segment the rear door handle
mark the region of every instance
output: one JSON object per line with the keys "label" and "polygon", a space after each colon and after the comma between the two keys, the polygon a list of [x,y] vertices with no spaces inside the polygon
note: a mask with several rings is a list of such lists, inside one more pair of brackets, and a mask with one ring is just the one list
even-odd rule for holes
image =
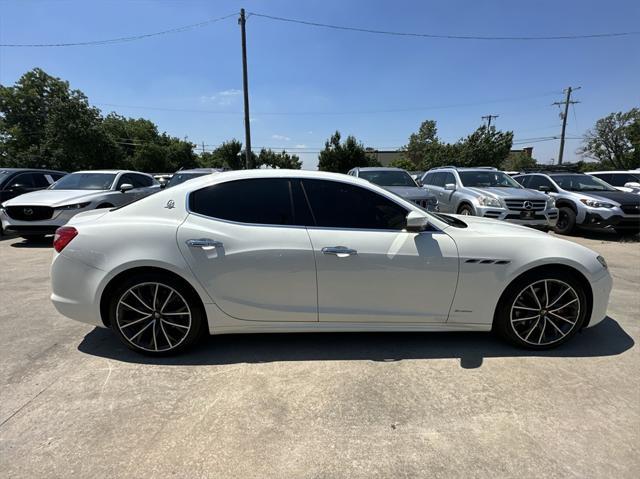
{"label": "rear door handle", "polygon": [[190,239],[185,242],[190,247],[211,248],[222,247],[223,243],[219,241],[211,239],[205,238],[198,239]]}
{"label": "rear door handle", "polygon": [[353,249],[343,246],[333,246],[331,247],[323,247],[321,251],[325,254],[331,254],[335,255],[339,257],[346,257],[354,255],[357,255],[357,250]]}

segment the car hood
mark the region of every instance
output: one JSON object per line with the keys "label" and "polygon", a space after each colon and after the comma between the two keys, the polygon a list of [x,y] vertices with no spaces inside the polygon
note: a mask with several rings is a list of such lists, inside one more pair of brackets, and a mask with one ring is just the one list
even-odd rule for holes
{"label": "car hood", "polygon": [[91,200],[96,197],[105,194],[109,190],[40,190],[21,195],[15,198],[9,200],[3,203],[4,206],[38,205],[55,207],[86,202]]}
{"label": "car hood", "polygon": [[478,188],[476,187],[467,187],[467,189],[479,195],[489,195],[500,198],[512,198],[534,200],[546,199],[546,194],[533,190],[522,188],[505,187],[507,188],[497,187]]}
{"label": "car hood", "polygon": [[588,191],[582,191],[578,193],[580,193],[598,200],[604,201],[611,200],[620,204],[636,204],[640,203],[640,196],[636,194],[619,191],[597,191],[592,192]]}
{"label": "car hood", "polygon": [[468,215],[448,215],[454,216],[468,225],[466,231],[474,233],[483,237],[492,236],[525,236],[529,237],[533,236],[546,237],[550,237],[547,233],[533,229],[529,227],[515,224],[499,220]]}
{"label": "car hood", "polygon": [[419,187],[387,186],[383,186],[383,188],[402,197],[406,199],[414,199],[421,198],[419,199],[435,198],[435,196],[424,189]]}

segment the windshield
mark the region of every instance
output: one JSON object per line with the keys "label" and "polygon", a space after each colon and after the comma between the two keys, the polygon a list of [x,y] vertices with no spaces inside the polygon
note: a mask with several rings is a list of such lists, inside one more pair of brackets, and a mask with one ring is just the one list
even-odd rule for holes
{"label": "windshield", "polygon": [[477,187],[481,188],[494,187],[523,188],[520,184],[503,172],[489,170],[487,171],[459,171],[459,175],[462,182],[465,187]]}
{"label": "windshield", "polygon": [[551,177],[561,188],[570,191],[616,191],[616,189],[612,187],[605,182],[593,176],[581,174],[576,175],[555,175]]}
{"label": "windshield", "polygon": [[167,183],[167,187],[175,186],[184,182],[191,179],[203,176],[209,174],[205,172],[193,172],[191,173],[177,173],[173,175]]}
{"label": "windshield", "polygon": [[12,172],[10,171],[4,170],[0,170],[0,185],[10,176]]}
{"label": "windshield", "polygon": [[63,177],[51,186],[50,189],[55,190],[109,190],[115,178],[116,174],[110,173],[73,173]]}
{"label": "windshield", "polygon": [[396,186],[417,187],[416,183],[406,171],[393,171],[376,170],[372,171],[359,171],[359,177],[369,181],[380,186]]}

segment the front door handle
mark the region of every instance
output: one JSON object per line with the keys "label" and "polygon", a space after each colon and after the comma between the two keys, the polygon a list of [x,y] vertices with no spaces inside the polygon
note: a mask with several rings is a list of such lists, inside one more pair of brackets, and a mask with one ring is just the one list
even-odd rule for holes
{"label": "front door handle", "polygon": [[219,241],[211,239],[205,238],[198,239],[190,239],[185,242],[190,247],[211,248],[222,247],[223,243]]}
{"label": "front door handle", "polygon": [[357,250],[345,247],[346,246],[333,246],[331,247],[323,247],[321,251],[325,254],[331,254],[335,255],[339,257],[346,257],[354,255],[357,255]]}

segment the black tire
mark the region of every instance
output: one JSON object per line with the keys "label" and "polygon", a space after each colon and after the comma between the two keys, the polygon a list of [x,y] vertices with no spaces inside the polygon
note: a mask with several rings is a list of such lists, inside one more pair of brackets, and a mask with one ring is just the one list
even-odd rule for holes
{"label": "black tire", "polygon": [[458,208],[457,214],[464,215],[474,215],[473,209],[468,205],[464,204]]}
{"label": "black tire", "polygon": [[[513,344],[527,349],[538,350],[551,349],[566,342],[581,329],[590,308],[584,286],[571,275],[563,271],[545,270],[526,273],[515,280],[504,292],[497,307],[494,322],[494,331]],[[529,306],[538,309],[533,294],[534,292],[541,307],[539,311],[530,311]],[[557,310],[558,305],[566,307]],[[545,291],[545,281],[548,295]]]}
{"label": "black tire", "polygon": [[45,241],[44,240],[46,236],[47,235],[21,235],[22,238],[28,241],[39,242]]}
{"label": "black tire", "polygon": [[[114,289],[109,300],[108,316],[110,325],[120,340],[129,348],[139,353],[152,356],[168,356],[185,351],[205,335],[207,331],[206,315],[201,302],[196,293],[182,281],[177,280],[170,275],[145,273],[141,273],[125,280]],[[154,294],[156,284],[160,286]],[[149,314],[149,318],[143,319],[145,314]],[[181,313],[175,311],[186,311]]]}
{"label": "black tire", "polygon": [[565,235],[569,235],[575,230],[576,226],[576,214],[572,208],[565,206],[559,208],[558,218],[556,225],[554,228],[554,231],[559,234]]}

